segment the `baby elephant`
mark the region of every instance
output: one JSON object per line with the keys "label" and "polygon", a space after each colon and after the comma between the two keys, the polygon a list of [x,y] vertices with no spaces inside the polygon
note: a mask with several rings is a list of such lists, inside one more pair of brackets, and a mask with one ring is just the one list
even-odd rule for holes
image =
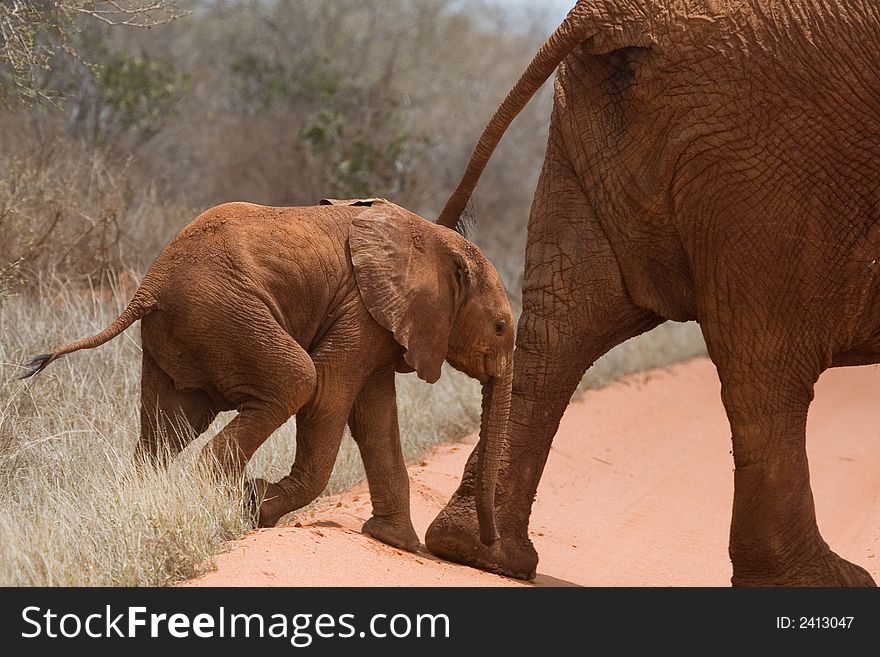
{"label": "baby elephant", "polygon": [[[143,348],[140,438],[136,457],[154,460],[181,451],[189,440],[205,431],[219,412],[233,409],[239,412],[206,447],[232,476],[240,476],[248,460],[273,431],[296,413],[297,451],[290,474],[276,483],[254,481],[251,488],[259,491],[259,525],[272,526],[285,514],[311,502],[324,490],[331,473],[346,423],[359,447],[366,471],[374,511],[362,531],[386,543],[412,551],[420,544],[410,519],[408,478],[400,446],[395,394],[395,372],[413,372],[431,384],[439,378],[444,360],[484,384],[480,458],[485,460],[477,505],[485,543],[495,540],[494,491],[502,435],[506,429],[512,375],[513,317],[497,271],[476,246],[455,232],[429,222],[387,200],[322,201],[320,206],[279,208],[232,202],[207,210],[181,231],[158,256],[126,309],[108,328],[93,336],[73,342],[32,360],[30,377],[64,354],[104,344],[140,318]],[[177,421],[193,429],[180,431]]]}

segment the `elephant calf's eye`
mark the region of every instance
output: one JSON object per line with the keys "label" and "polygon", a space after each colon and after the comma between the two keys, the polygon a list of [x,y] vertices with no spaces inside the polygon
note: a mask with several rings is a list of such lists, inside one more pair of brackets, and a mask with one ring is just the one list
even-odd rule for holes
{"label": "elephant calf's eye", "polygon": [[496,322],[495,327],[494,326],[496,335],[500,336],[504,334],[506,330],[506,324],[503,322]]}

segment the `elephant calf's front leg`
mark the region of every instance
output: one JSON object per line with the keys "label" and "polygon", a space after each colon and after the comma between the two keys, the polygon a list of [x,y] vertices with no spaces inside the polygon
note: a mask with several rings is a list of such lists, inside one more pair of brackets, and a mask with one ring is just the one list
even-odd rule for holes
{"label": "elephant calf's front leg", "polygon": [[378,540],[408,551],[415,551],[420,543],[411,521],[408,476],[400,444],[394,377],[394,370],[390,367],[378,371],[369,378],[356,400],[349,419],[349,425],[362,457],[367,476],[373,510],[373,515],[364,525],[362,531]]}

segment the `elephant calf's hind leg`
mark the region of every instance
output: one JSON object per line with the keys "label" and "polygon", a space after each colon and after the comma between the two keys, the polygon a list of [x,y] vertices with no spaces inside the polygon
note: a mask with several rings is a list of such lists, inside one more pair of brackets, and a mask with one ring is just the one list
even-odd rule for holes
{"label": "elephant calf's hind leg", "polygon": [[136,463],[164,464],[185,448],[188,443],[206,430],[216,415],[208,396],[201,390],[177,391],[170,377],[158,367],[148,350],[144,348],[142,362],[142,376],[140,434],[135,450],[134,459]]}

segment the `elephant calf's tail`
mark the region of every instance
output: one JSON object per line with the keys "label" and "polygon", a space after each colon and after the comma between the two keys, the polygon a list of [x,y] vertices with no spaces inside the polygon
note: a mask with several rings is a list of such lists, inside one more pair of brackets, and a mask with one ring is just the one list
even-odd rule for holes
{"label": "elephant calf's tail", "polygon": [[49,353],[36,356],[26,365],[28,369],[21,379],[26,379],[40,372],[53,361],[62,356],[83,349],[90,349],[100,346],[120,334],[132,324],[148,314],[156,308],[156,300],[141,287],[125,309],[107,328],[94,335],[76,340],[64,345]]}

